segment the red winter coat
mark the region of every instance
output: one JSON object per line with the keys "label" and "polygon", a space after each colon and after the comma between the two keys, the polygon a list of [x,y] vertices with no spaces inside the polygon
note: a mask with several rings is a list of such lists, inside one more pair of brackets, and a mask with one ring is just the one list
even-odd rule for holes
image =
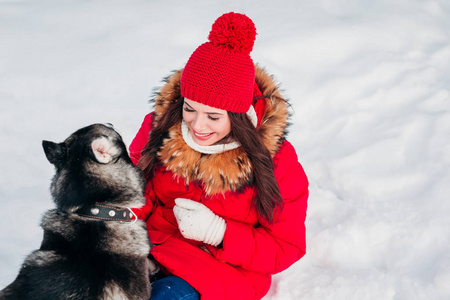
{"label": "red winter coat", "polygon": [[[146,220],[149,236],[154,246],[151,253],[167,273],[181,277],[193,286],[201,295],[202,300],[248,299],[260,299],[268,292],[271,282],[271,275],[283,271],[302,257],[305,253],[305,223],[308,193],[308,182],[292,145],[284,137],[288,114],[286,104],[279,94],[273,81],[262,69],[256,66],[256,75],[255,96],[262,94],[269,97],[255,101],[254,106],[258,116],[258,124],[263,142],[272,153],[275,167],[274,171],[284,202],[284,206],[275,223],[271,225],[259,218],[253,205],[254,187],[239,184],[252,177],[251,168],[244,168],[249,162],[248,157],[240,148],[218,154],[202,155],[187,146],[182,138],[178,124],[171,129],[170,137],[165,140],[158,155],[162,165],[148,184],[147,193],[147,205],[142,208],[138,216]],[[181,237],[173,212],[174,200],[179,197],[186,198],[203,203],[216,214],[225,219],[227,225],[223,243],[218,248]],[[169,78],[155,99],[155,120],[164,112],[171,101],[179,98],[179,79],[182,71],[178,71]],[[145,118],[139,131],[130,146],[130,155],[135,164],[139,161],[141,151],[147,142],[152,125],[152,114],[148,114]],[[242,162],[238,167],[236,161]],[[217,169],[222,169],[219,175]]]}

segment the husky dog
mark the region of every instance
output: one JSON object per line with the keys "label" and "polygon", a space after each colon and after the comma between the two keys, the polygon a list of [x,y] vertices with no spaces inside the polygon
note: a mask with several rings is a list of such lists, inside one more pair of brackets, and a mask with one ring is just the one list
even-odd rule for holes
{"label": "husky dog", "polygon": [[95,124],[76,131],[62,143],[43,141],[43,146],[47,159],[55,166],[56,171],[51,184],[51,193],[57,208],[44,213],[41,224],[45,234],[40,249],[33,252],[27,257],[15,281],[0,292],[0,299],[149,299],[151,290],[149,275],[156,267],[148,259],[150,244],[144,222],[138,220],[130,208],[140,207],[145,203],[144,192],[145,184],[142,173],[131,161],[121,137],[112,127],[100,124]]}

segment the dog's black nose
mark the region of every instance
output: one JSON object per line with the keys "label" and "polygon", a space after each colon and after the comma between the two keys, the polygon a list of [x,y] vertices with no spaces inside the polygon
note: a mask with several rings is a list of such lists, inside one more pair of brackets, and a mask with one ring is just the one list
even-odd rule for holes
{"label": "dog's black nose", "polygon": [[113,129],[114,129],[114,128],[113,124],[109,123],[105,123],[104,125]]}

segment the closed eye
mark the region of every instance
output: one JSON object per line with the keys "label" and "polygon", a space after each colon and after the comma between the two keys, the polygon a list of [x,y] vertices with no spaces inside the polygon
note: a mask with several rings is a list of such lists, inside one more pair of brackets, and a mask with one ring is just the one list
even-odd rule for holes
{"label": "closed eye", "polygon": [[[189,107],[191,106],[185,105],[183,109],[184,109],[184,111],[191,113],[191,112],[195,112],[195,110],[191,108]],[[208,114],[208,118],[213,121],[216,121],[220,118],[218,117],[214,117],[211,115],[216,113],[210,113],[212,114]]]}

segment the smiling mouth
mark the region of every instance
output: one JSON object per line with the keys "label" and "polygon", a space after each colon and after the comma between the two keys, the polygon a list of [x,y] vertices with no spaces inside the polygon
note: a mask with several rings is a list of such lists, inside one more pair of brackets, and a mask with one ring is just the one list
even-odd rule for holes
{"label": "smiling mouth", "polygon": [[214,133],[199,134],[201,133],[194,132],[194,136],[200,139],[210,138],[209,137]]}

